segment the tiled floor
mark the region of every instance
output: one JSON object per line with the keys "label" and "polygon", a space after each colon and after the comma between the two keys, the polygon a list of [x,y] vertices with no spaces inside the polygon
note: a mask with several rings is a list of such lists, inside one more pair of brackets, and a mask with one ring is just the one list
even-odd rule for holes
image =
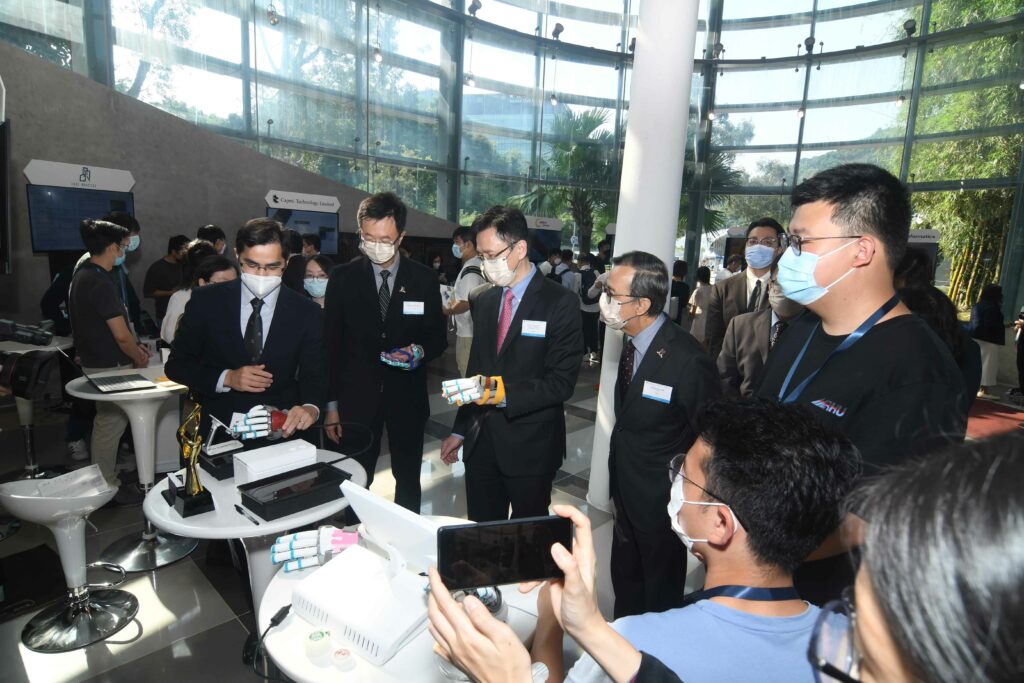
{"label": "tiled floor", "polygon": [[[0,622],[0,683],[30,681],[34,683],[95,682],[229,681],[255,679],[241,661],[242,645],[255,624],[245,574],[234,567],[226,544],[203,542],[188,558],[153,572],[131,574],[125,588],[139,597],[140,609],[137,621],[109,640],[72,653],[53,655],[34,654],[20,645],[20,630],[37,609]],[[610,616],[612,594],[607,570],[611,535],[611,515],[585,503],[594,425],[599,367],[583,366],[573,400],[566,406],[568,456],[556,478],[553,502],[577,505],[589,515],[594,525],[599,563],[599,595],[603,611]],[[455,411],[437,395],[430,396],[432,414],[426,430],[422,475],[424,514],[465,517],[465,491],[461,473],[439,461],[440,440],[448,435]],[[89,518],[94,528],[87,529],[87,555],[91,562],[110,542],[141,529],[141,508],[100,509]],[[71,466],[64,454],[63,432],[66,415],[37,408],[36,444],[42,464]],[[0,406],[0,471],[16,477],[22,465],[23,445],[12,403]],[[18,532],[0,543],[0,559],[43,544],[54,547],[51,533],[43,528],[24,523]],[[385,441],[372,491],[390,498],[395,490]],[[433,382],[457,375],[452,349],[429,370]]]}

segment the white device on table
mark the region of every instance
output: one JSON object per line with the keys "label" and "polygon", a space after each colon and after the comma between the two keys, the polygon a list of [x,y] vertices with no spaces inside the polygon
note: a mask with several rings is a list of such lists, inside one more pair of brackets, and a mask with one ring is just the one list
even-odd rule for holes
{"label": "white device on table", "polygon": [[[232,437],[229,429],[225,424],[215,417],[210,415],[211,425],[208,437],[202,447],[203,451],[212,456],[232,451],[243,448],[242,442]],[[222,432],[224,436],[219,436]]]}
{"label": "white device on table", "polygon": [[322,566],[296,586],[292,599],[294,612],[315,626],[326,628],[346,641],[359,654],[374,665],[382,665],[424,629],[427,615],[425,590],[428,580],[416,573],[436,561],[436,533],[439,525],[378,496],[347,480],[340,486],[351,506],[362,521],[361,536],[384,550],[387,560],[362,546],[352,546]]}
{"label": "white device on table", "polygon": [[303,440],[292,440],[240,453],[234,457],[234,477],[236,485],[241,485],[317,463],[316,446]]}

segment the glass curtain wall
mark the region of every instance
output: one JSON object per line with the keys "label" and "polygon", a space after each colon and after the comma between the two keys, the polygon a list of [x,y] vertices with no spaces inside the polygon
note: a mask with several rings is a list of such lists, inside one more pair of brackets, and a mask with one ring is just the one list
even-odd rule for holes
{"label": "glass curtain wall", "polygon": [[[479,7],[467,0],[10,0],[0,3],[0,39],[276,158],[367,191],[394,189],[418,209],[464,223],[491,204],[517,201],[528,213],[562,218],[564,244],[585,247],[604,237],[604,226],[615,218],[622,146],[628,121],[631,51],[640,0],[481,0]],[[789,216],[787,196],[797,182],[822,169],[848,161],[871,161],[899,175],[914,192],[915,227],[940,230],[945,283],[957,305],[968,307],[986,282],[1001,280],[1011,296],[1024,274],[1022,164],[1024,133],[1024,6],[1017,0],[700,0],[678,248],[695,265],[725,229],[740,227],[759,215]]]}

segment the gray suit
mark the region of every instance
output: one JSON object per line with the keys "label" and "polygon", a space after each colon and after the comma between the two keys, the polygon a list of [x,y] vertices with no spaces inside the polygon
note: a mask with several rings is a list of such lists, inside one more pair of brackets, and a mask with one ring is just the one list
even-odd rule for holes
{"label": "gray suit", "polygon": [[[723,282],[717,283],[711,291],[706,317],[705,340],[712,358],[717,358],[722,348],[724,336],[729,323],[735,316],[752,311],[748,309],[749,299],[746,271],[741,271]],[[759,311],[768,308],[767,286],[762,286],[755,310]]]}
{"label": "gray suit", "polygon": [[729,323],[724,336],[721,351],[717,359],[717,363],[723,395],[731,397],[749,397],[753,394],[769,352],[769,343],[772,321],[772,311],[770,307],[755,312],[736,315]]}

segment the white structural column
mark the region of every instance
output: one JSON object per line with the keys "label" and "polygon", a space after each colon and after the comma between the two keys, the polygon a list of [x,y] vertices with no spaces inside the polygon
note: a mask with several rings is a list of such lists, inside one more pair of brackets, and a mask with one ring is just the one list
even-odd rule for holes
{"label": "white structural column", "polygon": [[[661,258],[671,270],[674,254],[682,180],[698,9],[698,0],[644,0],[640,6],[620,188],[614,249],[616,256],[634,250],[647,251]],[[608,329],[605,335],[600,387],[587,501],[596,508],[610,509],[608,468],[609,438],[614,425],[614,390],[622,344],[622,333]]]}

